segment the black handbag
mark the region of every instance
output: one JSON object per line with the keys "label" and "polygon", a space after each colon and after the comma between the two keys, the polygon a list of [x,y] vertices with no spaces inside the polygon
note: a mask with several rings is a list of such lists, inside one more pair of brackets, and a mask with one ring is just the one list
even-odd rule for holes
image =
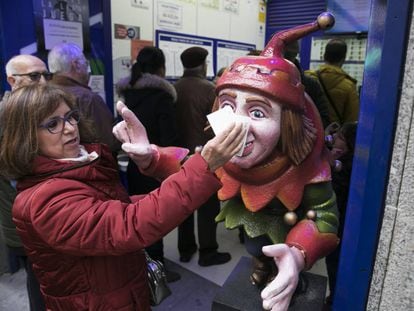
{"label": "black handbag", "polygon": [[160,261],[152,259],[147,253],[148,252],[144,251],[147,263],[147,268],[148,280],[150,292],[150,302],[152,306],[158,305],[166,298],[171,295],[171,291],[167,284],[166,274],[164,265]]}

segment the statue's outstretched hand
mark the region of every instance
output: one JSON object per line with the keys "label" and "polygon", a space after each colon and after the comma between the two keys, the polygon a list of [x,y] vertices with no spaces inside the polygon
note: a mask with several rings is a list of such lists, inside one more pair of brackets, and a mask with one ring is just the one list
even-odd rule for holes
{"label": "statue's outstretched hand", "polygon": [[241,148],[244,142],[245,134],[247,130],[247,125],[240,122],[232,122],[228,127],[228,128],[207,142],[204,146],[201,152],[201,156],[205,159],[208,164],[210,170],[214,171],[223,165],[231,159]]}
{"label": "statue's outstretched hand", "polygon": [[124,120],[114,126],[113,133],[117,139],[123,143],[122,148],[127,154],[137,165],[141,169],[146,169],[150,165],[155,151],[150,144],[147,135],[145,128],[133,112],[127,108],[123,102],[119,101],[117,103],[117,110]]}
{"label": "statue's outstretched hand", "polygon": [[265,246],[261,249],[266,256],[273,257],[278,268],[278,273],[275,279],[265,287],[261,294],[263,301],[263,307],[265,310],[280,311],[284,311],[288,309],[291,298],[294,293],[298,283],[300,271],[304,268],[305,263],[304,258],[300,250],[294,247],[290,247],[286,244],[275,244],[273,245]]}

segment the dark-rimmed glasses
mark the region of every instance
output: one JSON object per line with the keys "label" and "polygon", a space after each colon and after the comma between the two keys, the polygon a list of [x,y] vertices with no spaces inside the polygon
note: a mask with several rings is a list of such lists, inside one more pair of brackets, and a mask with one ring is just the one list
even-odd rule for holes
{"label": "dark-rimmed glasses", "polygon": [[11,76],[27,76],[29,77],[31,81],[36,82],[40,81],[42,75],[47,82],[53,78],[53,73],[47,71],[43,72],[33,72],[22,74],[14,74]]}
{"label": "dark-rimmed glasses", "polygon": [[63,132],[66,121],[67,122],[73,126],[78,124],[80,120],[80,115],[78,111],[76,110],[72,110],[68,112],[67,112],[64,117],[60,117],[60,116],[53,117],[44,123],[39,125],[39,127],[47,130],[52,134],[57,134]]}

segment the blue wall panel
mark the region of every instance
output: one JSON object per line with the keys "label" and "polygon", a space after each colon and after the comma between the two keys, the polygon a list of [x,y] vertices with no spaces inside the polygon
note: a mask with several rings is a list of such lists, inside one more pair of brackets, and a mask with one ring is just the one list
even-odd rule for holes
{"label": "blue wall panel", "polygon": [[5,63],[13,56],[19,54],[21,48],[27,46],[36,41],[33,11],[33,4],[32,0],[14,0],[12,1],[0,1],[0,33],[2,46],[1,46],[3,61],[4,63],[0,70],[1,74],[1,81],[3,89],[10,89],[6,81],[6,76],[4,70]]}
{"label": "blue wall panel", "polygon": [[394,135],[396,123],[408,37],[408,27],[412,13],[412,0],[389,1],[373,0],[368,36],[368,43],[363,85],[361,95],[361,106],[355,153],[345,227],[342,244],[336,295],[334,302],[334,310],[344,311],[351,310],[365,310],[367,302],[375,257],[383,215]]}

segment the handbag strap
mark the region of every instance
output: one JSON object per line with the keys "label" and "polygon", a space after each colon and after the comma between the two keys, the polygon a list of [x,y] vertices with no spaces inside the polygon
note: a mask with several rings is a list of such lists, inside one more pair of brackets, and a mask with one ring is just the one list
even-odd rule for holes
{"label": "handbag strap", "polygon": [[148,262],[152,260],[152,259],[149,255],[145,249],[143,249],[143,253],[145,254],[146,261]]}
{"label": "handbag strap", "polygon": [[340,114],[329,93],[324,83],[319,70],[316,70],[317,77],[323,89],[330,104],[334,110],[335,113],[337,117],[340,122],[341,123],[342,123],[342,119]]}

